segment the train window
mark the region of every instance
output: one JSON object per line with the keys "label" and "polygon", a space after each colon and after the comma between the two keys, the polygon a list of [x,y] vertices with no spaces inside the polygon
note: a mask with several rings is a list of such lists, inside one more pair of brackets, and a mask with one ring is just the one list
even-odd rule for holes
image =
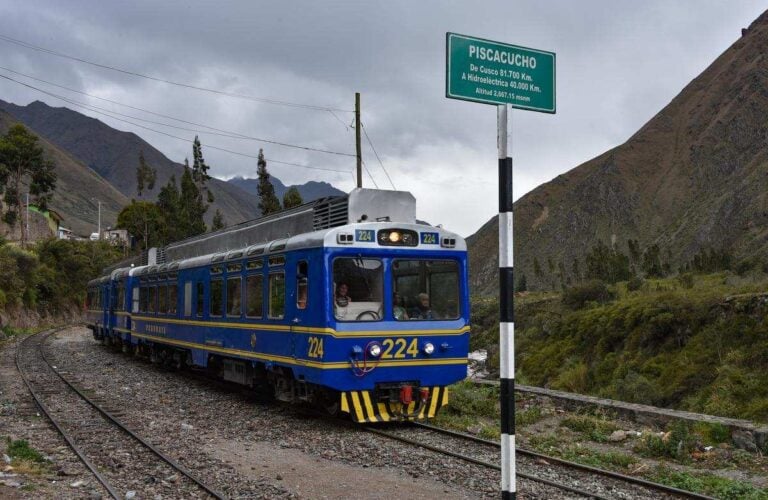
{"label": "train window", "polygon": [[157,308],[156,309],[157,303],[157,289],[154,285],[148,288],[149,292],[148,297],[148,307],[147,312],[154,313],[156,312]]}
{"label": "train window", "polygon": [[283,255],[278,255],[274,256],[270,256],[268,259],[270,268],[271,267],[281,266],[285,264],[285,256]]}
{"label": "train window", "polygon": [[263,275],[249,275],[246,280],[246,297],[247,303],[246,316],[252,318],[261,318],[263,313]]}
{"label": "train window", "polygon": [[250,270],[255,270],[262,269],[263,267],[263,262],[262,258],[257,260],[252,260],[247,263],[247,269]]}
{"label": "train window", "polygon": [[233,263],[235,264],[228,264],[227,267],[227,272],[230,273],[237,272],[241,271],[242,267],[242,264],[238,263]]}
{"label": "train window", "polygon": [[135,313],[140,311],[140,288],[138,287],[134,287],[132,293],[132,311]]}
{"label": "train window", "polygon": [[196,313],[198,317],[202,317],[204,313],[204,282],[198,282],[196,288]]}
{"label": "train window", "polygon": [[241,313],[241,277],[230,277],[227,281],[227,316],[236,317],[240,317]]}
{"label": "train window", "polygon": [[166,314],[168,309],[168,289],[167,285],[162,285],[157,287],[158,293],[158,313]]}
{"label": "train window", "polygon": [[120,282],[117,289],[117,295],[115,307],[116,310],[120,311],[124,310],[125,294],[125,290],[124,285]]}
{"label": "train window", "polygon": [[283,271],[278,273],[273,273],[269,275],[269,318],[274,319],[281,319],[284,317],[285,301],[285,294],[286,290],[285,283],[285,274]]}
{"label": "train window", "polygon": [[297,309],[301,310],[306,309],[308,302],[308,261],[300,261],[297,266],[296,285]]}
{"label": "train window", "polygon": [[393,315],[395,320],[420,320],[457,319],[459,315],[459,280],[458,265],[457,261],[431,260],[398,260],[394,261],[392,266],[393,292]]}
{"label": "train window", "polygon": [[184,289],[184,317],[192,317],[192,282],[187,281],[189,282],[185,282]]}
{"label": "train window", "polygon": [[333,293],[333,308],[336,319],[350,321],[375,321],[381,319],[383,312],[383,266],[381,260],[375,259],[358,258],[338,258],[334,260],[333,269],[334,288]]}
{"label": "train window", "polygon": [[176,315],[177,311],[177,306],[178,298],[177,296],[178,292],[178,288],[176,283],[171,283],[168,287],[168,307],[167,312],[172,315]]}
{"label": "train window", "polygon": [[148,290],[146,286],[140,287],[139,302],[139,311],[143,313],[148,311]]}
{"label": "train window", "polygon": [[209,312],[211,316],[223,316],[223,280],[219,279],[212,279],[210,285],[210,304]]}

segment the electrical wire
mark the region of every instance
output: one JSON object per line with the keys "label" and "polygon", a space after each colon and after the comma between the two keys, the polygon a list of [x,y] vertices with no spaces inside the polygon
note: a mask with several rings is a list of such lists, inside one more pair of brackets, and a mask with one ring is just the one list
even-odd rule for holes
{"label": "electrical wire", "polygon": [[376,181],[369,170],[365,161],[361,160],[362,165],[369,177],[373,183],[375,188],[378,189],[378,185]]}
{"label": "electrical wire", "polygon": [[211,131],[206,131],[186,128],[146,119],[121,113],[89,104],[78,102],[79,105],[88,106],[131,119],[191,132],[203,133],[225,137],[248,140],[309,151],[331,154],[350,157],[355,157],[356,155],[349,153],[340,152],[292,144],[250,136],[217,128],[202,124],[185,120],[168,115],[154,112],[150,110],[129,105],[113,100],[97,96],[25,74],[2,66],[0,66],[0,69],[36,81],[72,92],[76,93],[143,112],[156,116],[208,129]]}
{"label": "electrical wire", "polygon": [[68,59],[92,66],[117,72],[149,80],[214,94],[268,104],[321,111],[334,111],[339,112],[352,113],[353,111],[344,109],[285,101],[265,98],[256,97],[244,94],[230,92],[184,83],[144,74],[124,69],[95,62],[42,47],[0,33],[0,40],[29,49],[49,54],[58,57]]}
{"label": "electrical wire", "polygon": [[375,155],[383,170],[393,189],[393,190],[397,190],[393,182],[375,148],[368,134],[363,122],[361,120],[361,127],[368,142]]}
{"label": "electrical wire", "polygon": [[[23,86],[37,91],[76,106],[87,109],[95,113],[106,116],[118,121],[125,123],[153,132],[189,143],[189,139],[181,137],[162,131],[151,128],[113,115],[114,112],[99,111],[92,106],[83,104],[63,96],[58,95],[19,81],[4,75],[0,74],[0,78],[5,79]],[[333,169],[306,165],[265,158],[268,162],[309,169],[345,173],[351,172],[349,170]],[[251,158],[258,159],[258,156],[240,152],[208,144],[200,144],[207,148],[221,151],[240,156]]]}

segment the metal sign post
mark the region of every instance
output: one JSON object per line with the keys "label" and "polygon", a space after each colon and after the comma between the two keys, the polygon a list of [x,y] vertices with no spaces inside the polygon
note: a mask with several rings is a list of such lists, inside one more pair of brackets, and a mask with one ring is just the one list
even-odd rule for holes
{"label": "metal sign post", "polygon": [[497,109],[498,134],[497,138],[498,148],[499,204],[499,259],[500,355],[501,456],[502,472],[502,496],[504,500],[515,497],[516,490],[515,477],[515,449],[514,334],[514,288],[513,265],[513,165],[511,155],[511,105],[502,103]]}
{"label": "metal sign post", "polygon": [[446,97],[450,98],[497,105],[498,136],[499,216],[499,246],[500,374],[502,499],[507,500],[516,498],[514,366],[514,286],[513,263],[513,167],[511,155],[511,108],[551,113],[555,113],[555,53],[521,47],[453,33],[446,33]]}

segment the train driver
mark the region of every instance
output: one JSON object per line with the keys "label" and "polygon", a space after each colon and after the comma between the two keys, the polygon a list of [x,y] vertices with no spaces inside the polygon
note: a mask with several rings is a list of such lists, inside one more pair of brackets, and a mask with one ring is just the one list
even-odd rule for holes
{"label": "train driver", "polygon": [[436,317],[430,307],[430,298],[428,294],[423,292],[418,294],[418,300],[417,307],[412,310],[410,316],[411,319],[425,319],[429,320],[436,319]]}
{"label": "train driver", "polygon": [[337,306],[341,307],[345,307],[352,301],[348,294],[349,287],[346,283],[342,282],[337,285],[335,296],[335,302]]}

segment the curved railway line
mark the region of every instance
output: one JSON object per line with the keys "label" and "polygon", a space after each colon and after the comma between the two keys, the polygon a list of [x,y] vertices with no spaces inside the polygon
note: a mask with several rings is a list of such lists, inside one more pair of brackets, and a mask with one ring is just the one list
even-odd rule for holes
{"label": "curved railway line", "polygon": [[[547,485],[582,497],[602,500],[620,498],[635,498],[644,490],[646,498],[672,498],[713,499],[710,497],[638,478],[596,468],[539,453],[517,447],[516,452],[518,459],[517,477]],[[412,423],[409,427],[393,428],[389,430],[366,428],[369,432],[492,469],[500,470],[498,463],[500,444],[471,435],[448,430],[422,423]],[[438,446],[425,439],[429,433],[457,440],[451,444]],[[595,485],[599,485],[609,493],[596,491]],[[562,483],[562,477],[568,478],[569,484]],[[533,472],[522,472],[521,468],[528,469]]]}
{"label": "curved railway line", "polygon": [[[131,430],[119,420],[119,412],[107,407],[78,387],[80,383],[67,372],[60,371],[49,362],[44,350],[46,339],[62,329],[53,329],[29,336],[19,343],[16,353],[15,362],[23,380],[36,403],[70,447],[91,472],[112,498],[123,499],[128,491],[135,491],[139,497],[148,497],[161,492],[163,496],[182,495],[186,498],[208,498],[225,499],[224,495],[198,478],[185,467],[166,455]],[[157,479],[175,477],[170,483]]]}

